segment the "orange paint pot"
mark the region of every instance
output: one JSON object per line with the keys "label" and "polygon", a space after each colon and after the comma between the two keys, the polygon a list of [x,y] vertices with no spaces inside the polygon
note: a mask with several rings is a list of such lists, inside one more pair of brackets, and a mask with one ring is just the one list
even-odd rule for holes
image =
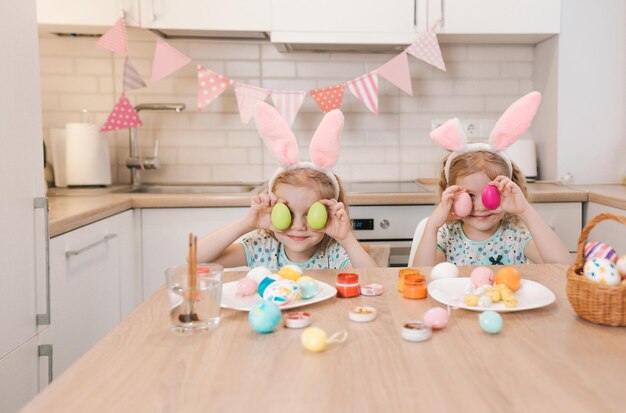
{"label": "orange paint pot", "polygon": [[398,274],[398,279],[397,283],[398,289],[399,292],[403,292],[404,282],[405,277],[408,275],[420,275],[420,272],[416,269],[412,268],[408,268],[406,269],[401,269]]}
{"label": "orange paint pot", "polygon": [[403,297],[409,299],[422,299],[427,297],[427,287],[425,277],[424,275],[417,273],[419,274],[409,274],[405,276],[404,280],[403,293]]}

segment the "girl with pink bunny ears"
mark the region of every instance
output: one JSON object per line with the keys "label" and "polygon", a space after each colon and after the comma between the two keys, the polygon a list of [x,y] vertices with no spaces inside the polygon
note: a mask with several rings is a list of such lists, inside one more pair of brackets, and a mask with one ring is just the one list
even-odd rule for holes
{"label": "girl with pink bunny ears", "polygon": [[[257,104],[255,111],[255,120],[258,132],[281,165],[269,180],[267,191],[252,197],[250,209],[244,217],[199,239],[198,258],[202,262],[215,262],[227,267],[247,266],[252,267],[262,266],[275,271],[289,264],[308,269],[339,269],[349,267],[376,267],[376,263],[358,242],[353,233],[343,190],[339,179],[330,168],[338,161],[339,141],[344,119],[340,110],[334,110],[326,114],[311,140],[309,149],[312,162],[300,162],[297,141],[289,126],[272,106],[262,102]],[[317,230],[309,227],[307,220],[308,209],[318,201],[326,208],[328,217],[324,226]],[[273,207],[279,202],[284,204],[292,216],[287,218],[287,227],[279,229],[274,226],[271,216]]]}
{"label": "girl with pink bunny ears", "polygon": [[504,151],[526,131],[534,118],[541,100],[540,92],[531,92],[515,102],[507,109],[496,123],[489,137],[489,143],[468,143],[460,122],[455,117],[431,132],[430,137],[442,147],[451,151],[443,161],[439,186],[441,199],[427,222],[412,265],[417,266],[431,266],[445,261],[460,265],[505,265],[526,263],[529,259],[535,263],[569,263],[570,257],[567,248],[527,200],[525,177]]}

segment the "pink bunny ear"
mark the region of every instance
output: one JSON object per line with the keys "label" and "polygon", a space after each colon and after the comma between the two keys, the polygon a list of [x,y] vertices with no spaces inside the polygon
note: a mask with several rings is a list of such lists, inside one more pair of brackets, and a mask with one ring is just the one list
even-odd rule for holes
{"label": "pink bunny ear", "polygon": [[286,166],[292,165],[298,162],[299,154],[298,146],[295,136],[289,126],[274,107],[264,102],[258,102],[255,108],[255,122],[259,133],[268,147],[281,165]]}
{"label": "pink bunny ear", "polygon": [[529,127],[536,114],[539,105],[541,101],[541,93],[534,91],[524,96],[509,106],[496,123],[489,137],[489,143],[497,150],[501,151],[507,148],[519,138]]}
{"label": "pink bunny ear", "polygon": [[344,116],[340,110],[335,109],[329,112],[325,115],[312,138],[310,146],[310,155],[313,163],[322,168],[332,167],[337,162],[339,150],[339,142],[340,134],[344,124]]}
{"label": "pink bunny ear", "polygon": [[431,130],[430,136],[434,141],[444,148],[453,151],[461,149],[467,145],[467,139],[462,125],[458,118],[454,118],[447,121],[432,131]]}

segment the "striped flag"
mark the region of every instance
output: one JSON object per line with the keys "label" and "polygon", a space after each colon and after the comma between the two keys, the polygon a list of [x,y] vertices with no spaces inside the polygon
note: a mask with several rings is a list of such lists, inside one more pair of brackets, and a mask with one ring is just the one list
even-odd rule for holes
{"label": "striped flag", "polygon": [[271,91],[271,97],[274,105],[285,121],[291,126],[301,106],[306,95],[306,91]]}
{"label": "striped flag", "polygon": [[370,73],[366,74],[347,82],[347,86],[354,96],[358,98],[371,112],[378,114],[378,77],[375,71]]}
{"label": "striped flag", "polygon": [[120,18],[115,25],[102,35],[98,40],[96,44],[99,47],[116,53],[123,56],[128,56],[128,37],[124,18]]}
{"label": "striped flag", "polygon": [[256,104],[260,101],[264,101],[270,93],[269,90],[235,82],[235,92],[242,124],[247,124],[250,120],[253,114]]}
{"label": "striped flag", "polygon": [[140,89],[146,87],[145,83],[139,74],[130,61],[128,57],[126,57],[124,67],[124,72],[123,91],[126,92],[132,90]]}

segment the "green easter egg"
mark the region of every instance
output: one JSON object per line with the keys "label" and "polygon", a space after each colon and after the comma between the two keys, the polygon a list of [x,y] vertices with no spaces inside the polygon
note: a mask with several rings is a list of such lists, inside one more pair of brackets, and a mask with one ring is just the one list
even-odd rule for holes
{"label": "green easter egg", "polygon": [[309,209],[307,215],[307,223],[309,228],[317,230],[321,229],[325,226],[327,221],[328,215],[325,205],[319,202],[315,202]]}
{"label": "green easter egg", "polygon": [[287,206],[283,203],[279,202],[272,207],[271,218],[271,222],[274,227],[279,230],[284,230],[290,227],[291,221],[291,213]]}

